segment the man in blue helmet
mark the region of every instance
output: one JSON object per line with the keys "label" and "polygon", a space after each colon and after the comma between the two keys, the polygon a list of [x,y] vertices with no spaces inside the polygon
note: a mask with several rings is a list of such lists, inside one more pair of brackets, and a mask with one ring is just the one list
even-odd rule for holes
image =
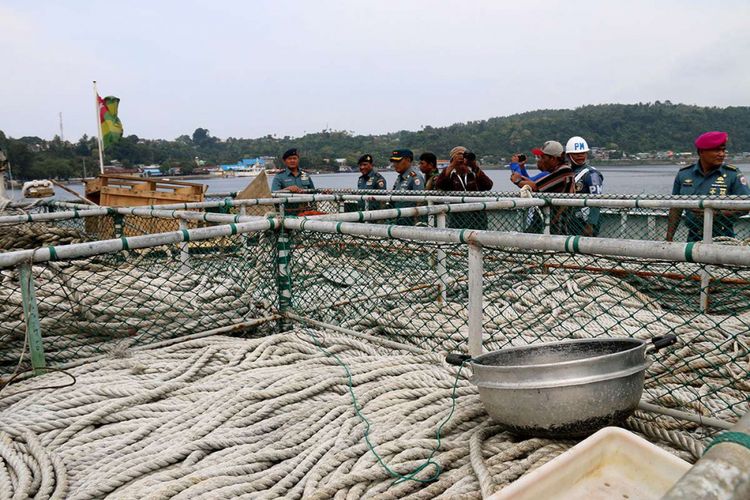
{"label": "man in blue helmet", "polygon": [[[579,136],[574,136],[569,139],[566,145],[566,154],[574,174],[575,192],[581,194],[599,195],[603,193],[603,175],[595,168],[588,164],[588,154],[590,150],[586,140]],[[600,233],[600,207],[580,207],[575,209],[568,224],[569,233],[575,235],[596,236]]]}

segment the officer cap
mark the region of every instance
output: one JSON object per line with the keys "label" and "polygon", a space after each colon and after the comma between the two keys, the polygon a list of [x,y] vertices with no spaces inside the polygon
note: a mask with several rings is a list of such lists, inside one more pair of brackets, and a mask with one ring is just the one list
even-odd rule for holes
{"label": "officer cap", "polygon": [[373,161],[372,156],[369,154],[364,154],[366,155],[361,156],[358,161],[357,163],[358,165],[364,163],[371,163],[372,165]]}
{"label": "officer cap", "polygon": [[391,154],[390,161],[399,161],[404,158],[407,157],[413,161],[414,156],[412,151],[408,149],[396,149],[398,150],[393,150]]}
{"label": "officer cap", "polygon": [[711,131],[700,135],[696,138],[694,143],[697,149],[701,150],[706,149],[715,149],[722,145],[726,144],[729,135],[725,132],[715,131]]}
{"label": "officer cap", "polygon": [[282,156],[282,160],[286,160],[288,157],[293,156],[299,156],[297,148],[291,148],[284,152]]}

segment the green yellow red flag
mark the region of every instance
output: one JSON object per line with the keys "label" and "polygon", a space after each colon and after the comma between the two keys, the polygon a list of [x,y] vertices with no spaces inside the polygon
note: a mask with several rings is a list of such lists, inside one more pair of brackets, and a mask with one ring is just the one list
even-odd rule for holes
{"label": "green yellow red flag", "polygon": [[105,149],[110,145],[118,141],[123,136],[123,127],[121,122],[117,115],[120,98],[109,96],[102,98],[97,94],[99,106],[99,117],[101,124],[101,129],[103,145]]}

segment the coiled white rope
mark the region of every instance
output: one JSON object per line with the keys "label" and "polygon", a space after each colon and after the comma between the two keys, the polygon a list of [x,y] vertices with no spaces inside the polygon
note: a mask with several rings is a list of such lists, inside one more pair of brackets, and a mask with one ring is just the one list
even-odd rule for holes
{"label": "coiled white rope", "polygon": [[[395,483],[363,442],[363,424],[355,415],[342,368],[318,349],[306,330],[297,331],[251,340],[217,337],[194,340],[158,349],[135,352],[128,358],[96,361],[70,370],[79,383],[57,390],[21,391],[54,383],[59,374],[50,374],[9,386],[0,402],[0,426],[5,432],[0,440],[0,496],[85,499],[112,496],[119,498],[232,498],[245,495],[274,498],[458,497],[476,498],[491,493],[569,448],[574,442],[515,438],[489,422],[475,387],[463,378],[457,381],[458,402],[454,416],[443,429],[442,445],[434,457],[444,471],[434,483],[422,484],[411,481]],[[325,348],[340,357],[351,370],[358,402],[372,425],[371,440],[387,465],[403,475],[423,463],[435,445],[435,428],[449,413],[457,368],[443,364],[442,355],[414,353],[337,334],[315,332]],[[433,473],[426,469],[418,474],[424,478]]]}

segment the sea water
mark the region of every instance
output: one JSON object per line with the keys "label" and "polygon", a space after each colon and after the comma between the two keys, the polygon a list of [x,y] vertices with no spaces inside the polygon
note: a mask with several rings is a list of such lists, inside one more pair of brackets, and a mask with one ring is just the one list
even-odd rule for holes
{"label": "sea water", "polygon": [[[604,177],[604,193],[636,195],[651,194],[671,194],[675,175],[682,166],[676,165],[638,165],[636,166],[616,166],[596,167]],[[353,189],[357,188],[358,171],[349,173],[337,173],[311,174],[317,189]],[[185,178],[185,182],[194,182],[208,185],[208,193],[219,193],[238,192],[245,188],[253,179],[246,177],[233,177],[231,178],[217,178],[190,180]],[[498,192],[512,192],[519,190],[510,180],[510,171],[506,169],[499,170],[491,169],[485,171],[494,183],[492,190]],[[393,171],[381,171],[387,182],[389,188],[393,185],[397,174]],[[56,187],[55,190],[57,199],[73,199],[73,196]],[[83,194],[83,185],[71,183],[68,187]],[[750,165],[736,165],[744,173],[750,175]],[[274,177],[269,175],[269,185]],[[171,180],[182,180],[179,176]],[[538,173],[532,169],[529,174]],[[18,190],[14,196],[19,197]]]}

